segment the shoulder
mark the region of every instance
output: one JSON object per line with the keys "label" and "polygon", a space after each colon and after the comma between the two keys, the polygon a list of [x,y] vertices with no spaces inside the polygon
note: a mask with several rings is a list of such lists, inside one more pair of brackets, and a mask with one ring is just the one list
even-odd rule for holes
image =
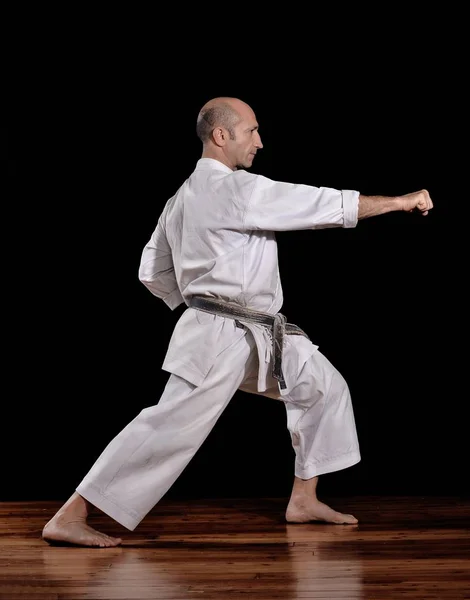
{"label": "shoulder", "polygon": [[234,171],[229,177],[236,193],[241,197],[249,200],[256,188],[261,184],[264,177],[260,175],[248,172],[248,171],[239,169],[241,170]]}

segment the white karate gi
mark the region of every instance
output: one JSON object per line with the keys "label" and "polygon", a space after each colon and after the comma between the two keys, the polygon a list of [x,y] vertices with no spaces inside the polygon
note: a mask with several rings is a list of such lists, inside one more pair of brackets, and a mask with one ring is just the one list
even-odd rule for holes
{"label": "white karate gi", "polygon": [[[171,374],[158,404],[144,410],[110,442],[77,489],[81,495],[128,529],[133,530],[176,480],[208,435],[237,389],[281,399],[287,407],[287,423],[296,457],[295,474],[304,479],[346,468],[360,461],[360,453],[349,389],[343,377],[308,338],[296,335],[285,335],[282,359],[282,368],[287,387],[281,390],[271,375],[272,343],[268,328],[243,321],[244,329],[237,327],[234,320],[188,308],[176,324],[162,368]],[[242,170],[233,171],[218,161],[204,157],[198,161],[195,170],[166,205],[150,240],[143,251],[138,277],[156,297],[163,299],[172,310],[195,295],[205,295],[236,303],[248,308],[273,314],[280,311],[283,299],[279,270],[275,232],[333,227],[356,227],[359,192],[279,182]]]}

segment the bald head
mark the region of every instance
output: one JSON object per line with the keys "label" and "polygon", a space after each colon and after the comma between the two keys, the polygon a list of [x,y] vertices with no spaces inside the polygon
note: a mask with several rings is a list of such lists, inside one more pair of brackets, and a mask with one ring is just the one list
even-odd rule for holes
{"label": "bald head", "polygon": [[240,111],[249,106],[238,98],[224,97],[218,97],[207,102],[200,110],[197,121],[196,130],[198,137],[204,144],[208,141],[213,130],[217,127],[222,127],[229,132],[230,140],[235,138],[234,128],[241,119]]}
{"label": "bald head", "polygon": [[228,166],[233,170],[251,167],[252,163],[257,151],[263,147],[258,130],[258,125],[255,114],[249,105],[239,99],[231,97],[217,97],[207,102],[201,109],[198,116],[196,128],[197,134],[203,144],[202,158],[209,158],[214,159]]}

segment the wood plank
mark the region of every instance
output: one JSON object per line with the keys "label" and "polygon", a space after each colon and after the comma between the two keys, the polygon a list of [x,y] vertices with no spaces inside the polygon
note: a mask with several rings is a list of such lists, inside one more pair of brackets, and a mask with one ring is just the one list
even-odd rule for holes
{"label": "wood plank", "polygon": [[92,516],[91,524],[113,535],[123,536],[122,547],[99,549],[49,546],[39,537],[43,526],[61,504],[57,502],[0,502],[0,600],[115,600],[178,600],[193,598],[227,600],[240,597],[259,600],[322,599],[355,599],[410,598],[423,600],[470,599],[470,498],[369,497],[327,500],[337,508],[355,514],[360,520],[359,525],[287,524],[284,519],[285,498],[217,499],[194,501],[161,501],[134,532],[129,532],[101,513]]}

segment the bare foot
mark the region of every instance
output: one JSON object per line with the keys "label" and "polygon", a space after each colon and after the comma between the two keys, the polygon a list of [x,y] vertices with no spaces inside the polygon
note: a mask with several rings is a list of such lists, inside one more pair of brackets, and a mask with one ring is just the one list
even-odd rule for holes
{"label": "bare foot", "polygon": [[305,523],[313,521],[321,521],[329,523],[342,524],[355,524],[359,522],[353,515],[340,513],[334,510],[327,505],[317,499],[316,493],[316,489],[318,482],[318,477],[314,477],[309,479],[301,479],[295,476],[291,497],[286,512],[286,520],[291,523]]}
{"label": "bare foot", "polygon": [[66,503],[47,524],[43,527],[42,538],[52,545],[74,545],[90,547],[114,547],[122,543],[122,539],[112,537],[98,531],[89,526],[86,521],[91,505],[82,497],[78,493],[74,493]]}
{"label": "bare foot", "polygon": [[352,515],[338,512],[316,499],[310,499],[308,500],[291,498],[286,511],[286,520],[291,523],[305,523],[313,521],[320,521],[338,524],[355,524],[359,521]]}
{"label": "bare foot", "polygon": [[47,523],[43,530],[42,536],[44,540],[52,545],[75,545],[91,547],[114,547],[122,543],[122,539],[111,537],[96,530],[89,526],[83,521],[70,521],[54,518]]}

